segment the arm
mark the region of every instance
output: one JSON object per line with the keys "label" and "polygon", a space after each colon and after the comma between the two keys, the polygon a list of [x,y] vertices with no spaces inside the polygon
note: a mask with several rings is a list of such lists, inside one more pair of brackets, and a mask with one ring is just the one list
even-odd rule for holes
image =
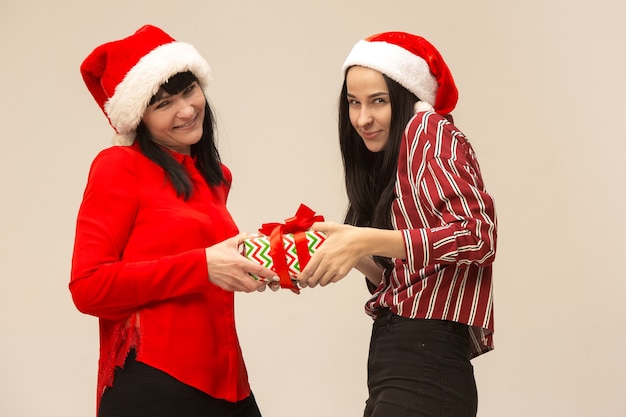
{"label": "arm", "polygon": [[328,237],[312,257],[308,264],[297,278],[302,287],[314,287],[318,284],[322,286],[338,281],[347,275],[351,269],[355,268],[365,275],[369,281],[376,285],[381,282],[383,270],[372,260],[372,255],[402,258],[406,257],[401,231],[359,227],[329,222],[319,222],[312,225],[312,230],[324,232]]}
{"label": "arm", "polygon": [[394,211],[398,230],[402,229],[407,253],[406,262],[411,273],[448,264],[485,266],[493,262],[495,255],[497,230],[495,209],[493,199],[485,190],[478,162],[471,146],[464,135],[442,117],[434,113],[419,113],[411,122],[403,138],[405,142],[401,149],[398,167],[398,175],[401,179],[398,191],[398,204]]}
{"label": "arm", "polygon": [[111,148],[100,153],[93,162],[77,220],[70,286],[70,290],[76,307],[85,313],[112,320],[124,318],[139,307],[151,302],[203,290],[209,286],[204,248],[169,256],[156,256],[152,259],[138,262],[124,260],[126,245],[131,235],[139,208],[137,168],[137,159],[132,150]]}
{"label": "arm", "polygon": [[[76,307],[82,312],[111,320],[122,319],[137,309],[150,303],[207,290],[212,285],[209,279],[209,262],[215,263],[211,274],[221,283],[227,278],[220,278],[221,268],[215,256],[218,252],[224,257],[227,252],[231,259],[238,260],[239,254],[235,243],[227,242],[217,245],[214,251],[208,251],[202,247],[177,252],[159,249],[159,253],[140,261],[125,258],[126,245],[133,232],[139,209],[137,156],[131,150],[102,152],[94,161],[89,175],[88,182],[78,216],[70,285],[70,289]],[[140,237],[149,240],[158,238],[159,230],[151,230],[152,235]],[[248,276],[252,288],[261,285]]]}
{"label": "arm", "polygon": [[377,265],[372,257],[364,257],[359,260],[355,266],[355,269],[362,273],[371,284],[376,287],[381,284],[382,279],[382,275],[384,271],[379,265]]}
{"label": "arm", "polygon": [[430,219],[432,227],[403,230],[403,237],[407,251],[406,261],[412,273],[435,264],[477,265],[486,266],[494,261],[496,246],[496,218],[494,204],[491,196],[484,191],[478,174],[468,165],[462,161],[435,158],[429,161],[419,183],[419,197],[424,216]]}
{"label": "arm", "polygon": [[323,224],[321,230],[330,235],[298,278],[302,286],[326,285],[341,279],[364,257],[376,255],[404,260],[417,279],[421,279],[417,271],[443,264],[474,264],[483,266],[493,262],[495,255],[496,231],[496,220],[493,200],[484,189],[478,166],[471,148],[462,135],[442,118],[432,113],[430,118],[422,113],[425,123],[418,116],[413,120],[403,140],[411,143],[403,145],[399,159],[398,174],[400,178],[399,195],[394,207],[397,231]]}

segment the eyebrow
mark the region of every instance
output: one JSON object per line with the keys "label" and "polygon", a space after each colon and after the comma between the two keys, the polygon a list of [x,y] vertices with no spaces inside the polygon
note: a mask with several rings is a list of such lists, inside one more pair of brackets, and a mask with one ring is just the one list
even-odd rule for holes
{"label": "eyebrow", "polygon": [[163,99],[172,96],[166,92],[161,88],[153,97],[150,101],[150,104],[153,104]]}
{"label": "eyebrow", "polygon": [[[377,93],[373,93],[367,96],[367,98],[373,98],[381,96],[389,96],[390,94],[386,92],[375,92]],[[352,98],[356,97],[355,95],[348,92],[347,95],[347,96]]]}

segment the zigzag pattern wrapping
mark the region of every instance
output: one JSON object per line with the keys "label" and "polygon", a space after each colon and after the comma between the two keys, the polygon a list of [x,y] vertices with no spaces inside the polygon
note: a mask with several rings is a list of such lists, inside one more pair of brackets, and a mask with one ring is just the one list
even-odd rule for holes
{"label": "zigzag pattern wrapping", "polygon": [[[268,269],[273,269],[274,264],[272,258],[269,253],[270,249],[270,240],[269,236],[261,236],[244,240],[242,250],[242,254],[249,259],[258,263]],[[301,270],[299,263],[293,234],[285,234],[283,237],[283,246],[285,249],[289,271],[290,276],[294,279]],[[307,245],[311,256],[327,237],[324,233],[315,231],[306,231],[304,233],[307,240]],[[255,279],[260,278],[252,274]]]}

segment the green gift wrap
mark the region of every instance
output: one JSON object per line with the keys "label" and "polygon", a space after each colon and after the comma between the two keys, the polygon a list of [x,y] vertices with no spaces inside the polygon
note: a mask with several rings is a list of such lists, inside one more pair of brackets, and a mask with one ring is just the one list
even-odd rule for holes
{"label": "green gift wrap", "polygon": [[[271,254],[271,249],[270,236],[263,235],[244,240],[242,248],[242,254],[247,258],[258,263],[266,268],[276,271],[274,267],[275,264]],[[294,233],[282,234],[282,241],[289,275],[292,280],[301,272],[301,256],[299,256],[296,246],[296,239]],[[314,231],[306,231],[304,232],[299,232],[306,240],[306,246],[308,249],[308,254],[312,255],[326,239],[325,233]],[[257,279],[260,277],[252,275]]]}

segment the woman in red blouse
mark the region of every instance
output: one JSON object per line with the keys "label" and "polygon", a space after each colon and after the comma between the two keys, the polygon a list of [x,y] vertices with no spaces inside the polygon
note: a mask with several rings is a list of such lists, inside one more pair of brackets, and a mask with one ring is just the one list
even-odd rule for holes
{"label": "woman in red blouse", "polygon": [[340,280],[354,267],[365,275],[372,295],[365,308],[374,319],[368,363],[369,397],[363,414],[368,417],[413,416],[464,417],[477,414],[477,390],[470,359],[493,348],[492,266],[496,250],[496,217],[493,199],[486,191],[476,157],[468,140],[453,123],[450,114],[457,102],[458,93],[450,71],[437,50],[425,38],[401,32],[388,32],[372,36],[356,44],[343,64],[344,80],[339,107],[339,131],[349,206],[344,225],[327,222],[314,224],[313,229],[326,232],[328,237],[299,277],[300,286],[324,285]]}
{"label": "woman in red blouse", "polygon": [[160,29],[148,24],[129,37],[98,46],[81,64],[81,73],[88,88],[115,130],[116,145],[100,152],[93,161],[78,216],[69,288],[76,306],[81,312],[99,317],[100,341],[97,393],[97,408],[99,417],[184,416],[261,416],[251,391],[235,327],[233,291],[257,292],[276,279],[274,273],[241,256],[237,248],[246,235],[240,232],[225,206],[232,178],[229,169],[222,164],[215,143],[214,117],[206,97],[211,68],[192,45],[176,41]]}

